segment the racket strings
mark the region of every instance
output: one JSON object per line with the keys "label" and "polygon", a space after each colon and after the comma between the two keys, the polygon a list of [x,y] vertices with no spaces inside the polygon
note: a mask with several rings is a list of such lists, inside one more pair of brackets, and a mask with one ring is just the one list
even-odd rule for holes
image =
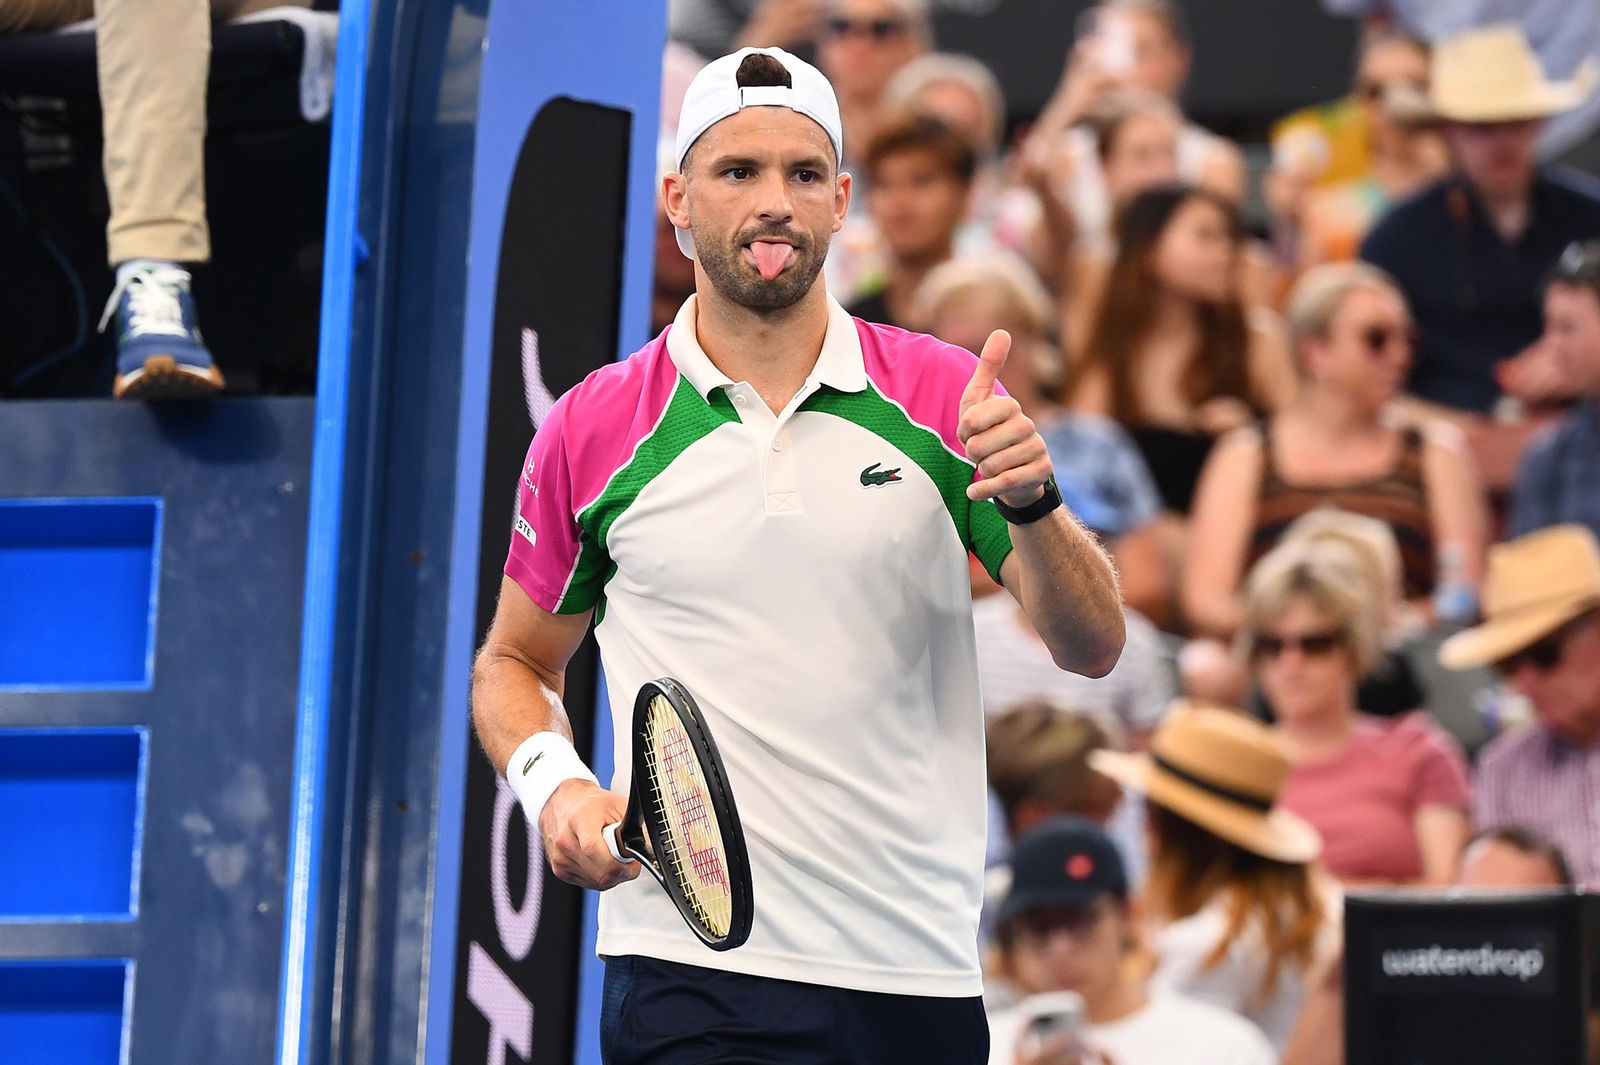
{"label": "racket strings", "polygon": [[671,703],[659,694],[650,703],[646,768],[654,785],[655,800],[678,881],[701,923],[715,935],[724,936],[730,931],[732,920],[732,892],[722,849],[720,829],[698,758]]}

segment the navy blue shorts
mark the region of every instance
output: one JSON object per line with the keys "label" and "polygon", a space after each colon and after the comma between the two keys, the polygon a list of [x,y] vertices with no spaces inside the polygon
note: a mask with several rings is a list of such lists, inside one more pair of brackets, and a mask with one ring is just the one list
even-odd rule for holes
{"label": "navy blue shorts", "polygon": [[704,1065],[712,1062],[733,1065],[986,1065],[989,1048],[988,1029],[981,998],[935,998],[866,992],[733,973],[637,956],[620,956],[606,961],[601,1024],[601,1048],[604,1065]]}

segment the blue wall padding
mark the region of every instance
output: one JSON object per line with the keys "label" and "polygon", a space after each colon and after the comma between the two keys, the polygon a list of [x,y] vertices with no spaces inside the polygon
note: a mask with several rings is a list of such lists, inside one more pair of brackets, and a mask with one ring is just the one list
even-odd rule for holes
{"label": "blue wall padding", "polygon": [[0,499],[0,687],[21,688],[149,687],[160,501],[153,499]]}
{"label": "blue wall padding", "polygon": [[127,978],[127,962],[121,958],[0,963],[0,1054],[8,1065],[116,1065],[121,1061],[124,991]]}
{"label": "blue wall padding", "polygon": [[141,764],[144,746],[142,729],[0,729],[0,920],[91,917],[101,919],[132,916],[139,833]]}

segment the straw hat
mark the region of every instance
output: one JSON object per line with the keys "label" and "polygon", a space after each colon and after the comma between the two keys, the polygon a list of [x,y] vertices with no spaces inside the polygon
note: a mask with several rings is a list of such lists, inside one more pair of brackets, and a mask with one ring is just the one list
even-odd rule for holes
{"label": "straw hat", "polygon": [[1588,58],[1566,82],[1549,82],[1537,57],[1518,23],[1506,22],[1470,29],[1436,43],[1432,61],[1431,100],[1433,110],[1443,118],[1469,123],[1495,123],[1543,118],[1575,108],[1586,99],[1596,82],[1595,62]]}
{"label": "straw hat", "polygon": [[1528,647],[1587,610],[1600,605],[1600,545],[1586,525],[1566,524],[1543,529],[1489,549],[1482,599],[1484,622],[1448,638],[1439,649],[1439,661],[1448,668],[1465,669],[1496,662]]}
{"label": "straw hat", "polygon": [[1164,807],[1244,849],[1273,860],[1296,863],[1312,861],[1321,851],[1321,837],[1309,823],[1275,804],[1290,768],[1286,754],[1268,728],[1237,712],[1180,700],[1153,736],[1148,755],[1100,750],[1090,753],[1090,766]]}

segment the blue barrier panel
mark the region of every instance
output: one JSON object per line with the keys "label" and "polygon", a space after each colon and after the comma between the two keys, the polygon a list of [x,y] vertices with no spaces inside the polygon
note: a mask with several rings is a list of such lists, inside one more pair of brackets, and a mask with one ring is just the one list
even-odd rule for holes
{"label": "blue barrier panel", "polygon": [[161,508],[159,499],[0,499],[0,633],[0,690],[66,688],[121,689],[149,688],[152,676]]}
{"label": "blue barrier panel", "polygon": [[0,920],[37,919],[105,920],[131,919],[136,913],[142,803],[146,745],[144,729],[17,729],[0,731]]}
{"label": "blue barrier panel", "polygon": [[127,1059],[128,1019],[125,1005],[130,996],[132,967],[126,959],[77,959],[0,963],[0,1052],[8,1065],[119,1065]]}

